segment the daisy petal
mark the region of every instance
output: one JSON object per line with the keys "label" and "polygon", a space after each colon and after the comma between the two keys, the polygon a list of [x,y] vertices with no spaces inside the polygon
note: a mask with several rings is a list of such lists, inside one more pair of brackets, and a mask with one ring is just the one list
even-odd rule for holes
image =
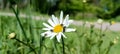
{"label": "daisy petal", "polygon": [[62,33],[61,33],[64,38],[68,38]]}
{"label": "daisy petal", "polygon": [[53,39],[53,36],[54,38],[57,33],[53,33],[50,38],[51,39]]}
{"label": "daisy petal", "polygon": [[73,21],[74,20],[72,20],[67,21],[69,22],[70,25]]}
{"label": "daisy petal", "polygon": [[69,15],[67,15],[64,20],[63,23],[63,25],[67,27],[67,26],[69,22],[68,23],[69,18]]}
{"label": "daisy petal", "polygon": [[56,16],[55,20],[56,19],[57,24],[59,24],[58,18]]}
{"label": "daisy petal", "polygon": [[42,30],[50,30],[52,29],[46,28],[42,28]]}
{"label": "daisy petal", "polygon": [[45,37],[51,37],[57,35],[54,33],[50,33],[50,34]]}
{"label": "daisy petal", "polygon": [[67,27],[74,21],[72,20],[68,20],[68,24],[65,26]]}
{"label": "daisy petal", "polygon": [[71,28],[67,28],[65,31],[65,32],[69,32],[76,31],[76,29]]}
{"label": "daisy petal", "polygon": [[61,33],[58,33],[57,37],[57,41],[60,42],[61,37]]}
{"label": "daisy petal", "polygon": [[52,14],[52,19],[55,24],[58,24],[59,23],[57,18],[53,15]]}
{"label": "daisy petal", "polygon": [[54,28],[45,23],[43,23],[43,25],[50,29],[52,29]]}
{"label": "daisy petal", "polygon": [[60,16],[60,24],[62,24],[63,18],[63,11],[61,11]]}
{"label": "daisy petal", "polygon": [[55,23],[50,19],[49,18],[48,22],[50,25],[54,27],[55,25]]}
{"label": "daisy petal", "polygon": [[51,34],[51,32],[49,31],[45,31],[47,32],[41,33],[41,36],[43,36]]}

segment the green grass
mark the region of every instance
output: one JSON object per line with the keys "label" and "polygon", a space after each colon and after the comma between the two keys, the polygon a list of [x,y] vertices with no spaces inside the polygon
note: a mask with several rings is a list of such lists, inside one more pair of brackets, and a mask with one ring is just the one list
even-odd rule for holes
{"label": "green grass", "polygon": [[[43,22],[47,22],[46,21],[30,19],[31,18],[20,18],[20,20],[24,29],[26,34],[27,34],[28,41],[27,42],[18,23],[16,18],[15,17],[5,16],[0,16],[0,54],[26,54],[31,53],[29,54],[34,54],[33,50],[32,52],[31,49],[27,46],[26,46],[23,44],[19,42],[14,39],[10,39],[9,40],[8,35],[12,32],[16,33],[16,38],[24,42],[29,44],[34,48],[37,53],[40,52],[40,42],[41,44],[40,39],[41,35],[40,34],[45,31],[40,30],[44,27],[42,24]],[[64,38],[65,46],[65,53],[68,54],[88,54],[86,53],[90,51],[87,49],[90,49],[91,50],[89,54],[91,53],[92,54],[98,54],[98,40],[97,42],[99,35],[100,37],[99,32],[100,34],[100,29],[92,28],[94,29],[83,27],[85,26],[80,26],[70,25],[70,27],[75,28],[78,30],[75,32],[66,33],[64,34],[68,37],[66,38]],[[62,44],[57,42],[55,39],[50,40],[49,38],[45,38],[43,41],[42,48],[41,47],[42,51],[41,50],[42,54],[62,54]],[[118,37],[120,36],[119,32],[114,32],[109,30],[105,32],[102,32],[102,36],[104,36],[100,39],[104,41],[103,42],[101,46],[100,45],[101,53],[101,54],[105,54],[102,52],[106,52],[106,49],[108,49],[110,42],[114,40],[114,37],[115,39],[118,35]],[[110,48],[109,54],[118,54],[120,53],[119,49],[120,51],[120,43],[118,39],[118,43],[114,45]],[[94,43],[96,43],[92,45],[90,44],[89,43],[89,42]]]}

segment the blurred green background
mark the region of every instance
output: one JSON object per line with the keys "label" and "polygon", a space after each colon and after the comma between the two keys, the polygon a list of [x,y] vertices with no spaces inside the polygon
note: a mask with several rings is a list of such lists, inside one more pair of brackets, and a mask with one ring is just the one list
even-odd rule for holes
{"label": "blurred green background", "polygon": [[[58,19],[59,17],[60,11],[64,11],[64,15],[65,17],[67,13],[68,14],[70,15],[70,19],[72,19],[76,21],[89,21],[90,27],[85,27],[86,24],[82,24],[81,26],[77,25],[70,25],[71,28],[75,28],[78,30],[75,32],[70,33],[66,33],[64,34],[68,37],[65,39],[64,38],[65,44],[65,53],[67,54],[119,54],[120,52],[120,41],[119,37],[120,37],[119,31],[113,31],[108,29],[107,31],[102,31],[102,29],[98,29],[91,26],[92,25],[91,21],[94,22],[92,21],[96,22],[99,18],[106,20],[104,21],[107,22],[113,20],[119,23],[120,21],[120,0],[86,0],[86,2],[83,2],[83,0],[0,0],[0,54],[35,54],[29,47],[13,39],[9,39],[8,37],[10,33],[14,32],[16,34],[16,38],[17,38],[25,43],[29,44],[34,48],[37,53],[38,54],[39,54],[42,52],[44,54],[62,54],[62,44],[57,42],[53,39],[54,40],[50,40],[49,38],[42,39],[43,43],[42,41],[41,43],[41,37],[42,38],[40,34],[43,32],[45,32],[41,29],[45,27],[41,24],[44,22],[48,22],[45,20],[52,17],[50,17],[52,14],[57,15]],[[20,21],[23,28],[21,30],[20,24],[14,15],[14,13],[11,7],[17,8],[16,7],[17,5],[18,9],[18,10],[21,15],[22,13],[22,16],[18,15]],[[24,32],[25,33],[27,38],[25,38]],[[102,36],[102,38],[99,39],[100,36]],[[40,47],[41,44],[42,43],[42,47]],[[99,43],[102,41],[102,44]],[[21,31],[24,30],[25,32]],[[113,42],[116,41],[116,43]],[[108,53],[105,52],[109,51],[108,52]],[[117,41],[116,39],[117,36]],[[111,45],[113,46],[110,46]],[[99,52],[100,50],[100,53]]]}
{"label": "blurred green background", "polygon": [[85,18],[89,19],[90,18],[100,18],[107,19],[116,18],[118,17],[120,13],[119,14],[120,10],[119,12],[120,8],[120,0],[86,0],[86,2],[83,2],[83,0],[0,0],[0,9],[3,10],[9,10],[10,8],[10,6],[17,5],[18,5],[19,9],[24,11],[25,10],[27,9],[25,8],[29,8],[34,12],[45,14],[49,15],[54,14],[58,14],[60,10],[64,11],[65,14],[70,14],[72,17],[71,18],[79,20],[79,19],[83,19],[84,17],[81,17],[83,13],[86,17]]}

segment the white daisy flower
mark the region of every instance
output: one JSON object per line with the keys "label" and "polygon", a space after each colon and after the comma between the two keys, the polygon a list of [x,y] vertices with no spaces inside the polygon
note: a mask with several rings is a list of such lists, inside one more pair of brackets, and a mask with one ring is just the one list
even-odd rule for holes
{"label": "white daisy flower", "polygon": [[[57,18],[57,17],[54,16],[53,14],[51,19],[48,20],[48,22],[49,24],[46,23],[43,23],[44,26],[47,28],[43,28],[42,30],[46,30],[46,32],[43,33],[41,33],[42,36],[50,37],[50,39],[53,39],[56,36],[58,42],[60,42],[61,36],[63,36],[65,38],[67,37],[63,33],[65,32],[72,32],[72,31],[75,31],[76,29],[73,29],[73,28],[67,28],[70,25],[71,22],[73,22],[73,20],[69,20],[69,15],[66,16],[65,19],[63,20],[63,12],[61,11],[61,13],[60,13],[60,19]],[[50,25],[49,24],[50,24]]]}
{"label": "white daisy flower", "polygon": [[98,24],[102,24],[103,22],[103,20],[102,19],[98,19],[97,22]]}

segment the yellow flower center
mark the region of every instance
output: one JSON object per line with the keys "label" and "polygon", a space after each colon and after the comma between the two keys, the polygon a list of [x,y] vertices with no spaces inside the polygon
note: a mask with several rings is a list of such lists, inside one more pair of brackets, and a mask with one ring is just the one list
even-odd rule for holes
{"label": "yellow flower center", "polygon": [[53,30],[53,32],[58,33],[58,32],[62,32],[63,30],[63,26],[59,24],[55,26]]}

